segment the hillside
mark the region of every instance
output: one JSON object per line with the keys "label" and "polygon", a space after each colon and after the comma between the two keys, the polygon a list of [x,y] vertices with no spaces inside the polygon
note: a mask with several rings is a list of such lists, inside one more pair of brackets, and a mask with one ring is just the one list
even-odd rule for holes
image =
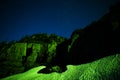
{"label": "hillside", "polygon": [[[30,36],[26,36],[24,37],[19,41],[15,41],[7,43],[3,42],[0,45],[0,77],[5,79],[2,80],[17,80],[15,79],[22,80],[52,80],[103,80],[118,80],[118,79],[120,75],[120,40],[119,36],[120,32],[120,11],[119,13],[120,7],[120,3],[111,6],[108,13],[107,13],[97,21],[95,21],[87,26],[83,29],[78,29],[73,32],[69,40],[63,37],[58,36],[54,34],[49,35],[47,34],[35,34]],[[18,75],[13,75],[16,74]]]}

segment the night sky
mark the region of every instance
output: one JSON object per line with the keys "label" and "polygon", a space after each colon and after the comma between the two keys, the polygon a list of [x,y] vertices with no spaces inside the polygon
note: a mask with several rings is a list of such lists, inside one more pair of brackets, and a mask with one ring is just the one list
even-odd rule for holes
{"label": "night sky", "polygon": [[0,0],[0,41],[4,41],[19,40],[24,36],[27,35],[31,35],[37,33],[47,33],[49,34],[54,33],[60,36],[63,36],[69,38],[72,33],[75,29],[87,27],[85,26],[88,25],[92,22],[99,19],[101,17],[106,13],[107,13],[110,5],[115,3],[119,1],[117,0]]}

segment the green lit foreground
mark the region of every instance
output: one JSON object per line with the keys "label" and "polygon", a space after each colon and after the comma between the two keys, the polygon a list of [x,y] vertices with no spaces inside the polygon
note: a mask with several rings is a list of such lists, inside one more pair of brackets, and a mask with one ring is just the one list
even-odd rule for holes
{"label": "green lit foreground", "polygon": [[26,72],[19,74],[18,74],[11,76],[1,79],[2,80],[119,80],[120,78],[120,54],[116,54],[116,55],[109,56],[93,62],[85,64],[79,65],[69,65],[68,64],[67,69],[66,71],[62,73],[58,73],[54,72],[49,74],[38,74],[37,72],[42,69],[46,67],[45,66],[41,66],[39,67],[33,68],[30,70]]}

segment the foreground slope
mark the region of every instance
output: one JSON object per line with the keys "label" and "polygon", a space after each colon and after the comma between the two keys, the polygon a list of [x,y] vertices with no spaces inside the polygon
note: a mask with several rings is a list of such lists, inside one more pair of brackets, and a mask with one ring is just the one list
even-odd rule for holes
{"label": "foreground slope", "polygon": [[39,75],[37,72],[42,69],[46,67],[45,66],[41,66],[34,68],[33,68],[30,70],[26,72],[19,74],[18,74],[8,77],[1,79],[2,80],[119,80],[120,76],[120,54],[115,54],[117,55],[112,55],[98,60],[90,63],[78,65],[67,65],[67,70],[65,72],[61,73],[57,73],[55,72],[48,74],[39,73]]}

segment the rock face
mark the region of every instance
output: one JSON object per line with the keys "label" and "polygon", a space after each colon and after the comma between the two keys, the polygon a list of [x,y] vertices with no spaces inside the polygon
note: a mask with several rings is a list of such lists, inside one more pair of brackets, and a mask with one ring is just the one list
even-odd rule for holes
{"label": "rock face", "polygon": [[[66,39],[61,37],[57,37],[56,35],[38,34],[33,35],[29,37],[30,36],[26,36],[16,43],[6,46],[8,47],[4,46],[1,50],[0,48],[0,62],[1,60],[0,67],[0,76],[3,77],[17,73],[22,72],[34,67],[41,65],[45,65],[47,67],[37,72],[40,73],[50,73],[54,71],[59,72],[63,72],[67,70],[66,65],[78,65],[82,64],[89,63],[88,66],[83,66],[87,68],[81,70],[81,65],[80,68],[80,72],[84,71],[84,73],[79,73],[77,68],[77,72],[76,75],[79,74],[79,78],[75,78],[72,80],[85,79],[92,79],[94,80],[94,75],[98,74],[95,78],[96,80],[100,80],[98,78],[100,77],[101,79],[104,78],[100,76],[106,76],[109,80],[108,76],[113,75],[111,76],[115,76],[115,80],[118,76],[114,75],[116,74],[120,75],[118,71],[120,70],[119,61],[120,61],[118,57],[120,52],[120,40],[119,36],[120,32],[120,11],[119,13],[120,7],[120,3],[117,4],[112,6],[107,14],[104,15],[101,19],[97,21],[92,23],[85,28],[83,29],[79,29],[73,32],[70,39]],[[100,60],[101,58],[113,55],[115,55],[118,54],[118,56],[111,59],[108,58],[103,60]],[[108,63],[108,65],[112,65],[112,67],[108,66],[106,68],[106,63]],[[105,75],[104,72],[103,74],[101,69],[105,70]],[[95,62],[95,65],[93,61],[99,60],[98,62]],[[88,67],[92,65],[92,69]],[[94,71],[95,73],[97,69],[97,73],[94,74]],[[115,74],[112,74],[112,70],[113,72]],[[69,75],[68,80],[70,80]],[[114,61],[115,59],[115,63],[113,63]],[[99,67],[103,66],[103,68]],[[115,73],[114,71],[115,68]],[[99,72],[100,69],[100,74]],[[111,79],[114,77],[110,78]]]}
{"label": "rock face", "polygon": [[10,60],[15,61],[22,61],[22,57],[25,56],[26,56],[27,43],[17,43],[13,44],[7,51],[7,54],[6,59],[12,61]]}
{"label": "rock face", "polygon": [[[61,38],[54,35],[51,36],[55,38],[53,39],[43,38],[43,41],[38,40],[36,43],[35,40],[31,40],[34,42],[27,42],[30,37],[28,39],[26,38],[22,40],[24,41],[22,42],[15,42],[9,43],[2,47],[1,46],[0,53],[0,77],[4,77],[18,73],[23,72],[34,67],[36,67],[40,65],[46,65],[50,63],[51,63],[51,62],[53,58],[56,54],[56,46],[62,42],[63,40],[64,42],[64,38]],[[35,39],[36,36],[33,36],[32,38],[34,37]],[[24,42],[25,39],[26,42]],[[37,36],[38,37],[38,34]],[[42,39],[42,36],[41,37]],[[44,41],[45,40],[47,41]]]}
{"label": "rock face", "polygon": [[[69,62],[72,62],[73,61],[72,65],[73,64],[78,64],[78,61],[80,61],[80,63],[90,62],[91,61],[107,56],[117,53],[120,53],[120,40],[119,36],[120,32],[120,12],[117,12],[120,10],[120,6],[119,4],[115,4],[117,5],[112,6],[108,13],[99,20],[93,23],[82,30],[76,31],[76,34],[80,35],[79,36],[76,40],[75,38],[76,42],[75,40],[72,45],[70,51],[69,49],[69,54],[72,55],[72,59],[73,60]],[[77,54],[73,56],[72,54]],[[75,60],[74,62],[73,59]]]}
{"label": "rock face", "polygon": [[[26,48],[27,48],[27,44],[26,43],[15,43],[13,44],[10,47],[8,47],[7,48],[5,47],[5,49],[7,49],[7,50],[3,50],[3,51],[1,51],[1,56],[0,57],[2,57],[0,58],[1,59],[1,58],[5,58],[6,60],[16,60],[16,61],[22,61],[22,56],[26,56]],[[5,51],[3,52],[3,51]],[[10,54],[10,53],[12,53]],[[4,47],[3,47],[4,48]]]}
{"label": "rock face", "polygon": [[27,46],[26,52],[27,50],[26,55],[27,56],[24,56],[23,64],[26,68],[27,69],[31,68],[35,65],[38,54],[39,55],[41,48],[41,44],[29,43]]}
{"label": "rock face", "polygon": [[[48,48],[46,45],[46,47],[48,50],[44,52],[45,51],[43,51],[45,47],[44,46],[43,48],[44,44],[32,43],[17,43],[13,44],[7,49],[6,50],[4,54],[3,52],[0,56],[4,59],[0,65],[2,65],[1,70],[5,69],[3,70],[6,72],[11,71],[11,75],[12,74],[15,74],[13,73],[12,72],[13,71],[17,73],[22,72],[34,67],[38,66],[43,63],[45,62],[48,63],[46,62],[51,62],[53,53],[55,56],[56,52],[55,54],[56,46],[57,44],[55,42],[53,43],[48,44]],[[6,75],[9,73],[4,73],[4,72],[0,71],[1,72],[0,76],[4,76],[6,74]],[[8,70],[8,67],[6,70],[5,67],[7,67],[8,66],[12,68]],[[16,67],[20,67],[23,69],[21,70],[18,68]],[[15,68],[18,71],[14,71]]]}
{"label": "rock face", "polygon": [[17,43],[13,44],[7,49],[6,50],[4,53],[1,53],[0,57],[1,55],[0,62],[1,62],[0,65],[0,77],[5,77],[6,75],[10,75],[22,72],[24,71],[24,68],[22,64],[22,57],[25,56],[26,56],[26,48],[27,44],[25,43]]}
{"label": "rock face", "polygon": [[[112,6],[107,14],[104,15],[101,19],[97,21],[92,23],[83,29],[78,30],[74,31],[70,39],[66,42],[63,43],[65,44],[60,44],[57,50],[59,57],[58,55],[56,59],[61,59],[65,57],[66,59],[66,64],[73,64],[77,65],[78,64],[87,63],[101,58],[107,56],[112,55],[118,53],[120,53],[120,40],[119,36],[120,32],[120,12],[118,12],[120,9],[120,3],[117,4]],[[60,61],[63,62],[65,62],[65,60]],[[63,48],[62,50],[59,48]],[[59,60],[58,61],[59,63]]]}
{"label": "rock face", "polygon": [[57,42],[53,41],[49,44],[48,45],[48,49],[47,53],[48,57],[47,59],[47,63],[50,63],[54,57],[55,57],[56,53]]}

